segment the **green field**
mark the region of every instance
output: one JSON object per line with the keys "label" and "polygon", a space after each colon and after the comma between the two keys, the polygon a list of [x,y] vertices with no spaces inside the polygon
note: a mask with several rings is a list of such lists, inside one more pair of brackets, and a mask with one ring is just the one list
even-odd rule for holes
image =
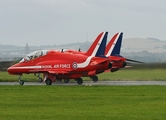
{"label": "green field", "polygon": [[[116,72],[110,73],[112,72],[103,73],[98,75],[99,80],[121,80],[125,81],[130,80],[156,80],[165,81],[166,79],[166,69],[161,68],[145,69],[133,69],[130,68],[126,69],[122,69]],[[16,75],[10,75],[6,72],[0,72],[0,81],[18,81],[18,76]],[[26,81],[37,81],[37,77],[34,76],[34,74],[23,74],[22,79]],[[91,80],[90,78],[86,77],[82,78],[85,80]]]}
{"label": "green field", "polygon": [[120,70],[116,72],[112,73],[108,73],[107,71],[107,73],[99,74],[98,76],[100,80],[116,80],[131,81],[131,80],[136,81],[136,80],[143,81],[155,81],[153,80],[160,81],[165,81],[166,79],[166,69],[124,69]]}
{"label": "green field", "polygon": [[164,120],[166,117],[166,86],[21,86],[0,86],[0,120],[43,120],[47,119],[52,120],[88,120],[124,120]]}
{"label": "green field", "polygon": [[[46,119],[53,120],[79,120],[111,120],[109,119],[118,120],[138,120],[142,119],[151,120],[164,120],[166,117],[166,86],[24,86],[16,85],[14,86],[0,86],[0,120],[39,120],[37,119],[46,120]],[[166,80],[165,66],[157,66],[155,67],[151,65],[149,69],[147,66],[139,68],[141,66],[136,66],[133,68],[126,69],[122,69],[116,72],[112,73],[108,72],[109,73],[98,74],[99,80],[121,80],[125,81],[130,80]],[[0,72],[0,81],[18,81],[18,76],[10,75],[6,72]],[[29,81],[37,81],[37,77],[32,74],[26,74],[22,76],[22,80]],[[84,77],[83,80],[91,80],[87,77]]]}

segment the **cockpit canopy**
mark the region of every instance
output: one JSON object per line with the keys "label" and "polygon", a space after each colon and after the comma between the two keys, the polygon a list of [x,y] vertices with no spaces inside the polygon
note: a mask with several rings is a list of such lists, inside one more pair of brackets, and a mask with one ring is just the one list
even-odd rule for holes
{"label": "cockpit canopy", "polygon": [[47,54],[49,50],[37,50],[39,51],[35,51],[31,53],[30,53],[23,58],[20,62],[28,61],[39,57],[42,56],[46,55]]}

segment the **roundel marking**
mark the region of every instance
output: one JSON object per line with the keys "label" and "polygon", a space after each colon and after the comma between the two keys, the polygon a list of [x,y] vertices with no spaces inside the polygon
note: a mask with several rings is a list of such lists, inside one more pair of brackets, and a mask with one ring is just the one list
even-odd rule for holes
{"label": "roundel marking", "polygon": [[77,63],[75,61],[72,66],[75,71],[77,68]]}

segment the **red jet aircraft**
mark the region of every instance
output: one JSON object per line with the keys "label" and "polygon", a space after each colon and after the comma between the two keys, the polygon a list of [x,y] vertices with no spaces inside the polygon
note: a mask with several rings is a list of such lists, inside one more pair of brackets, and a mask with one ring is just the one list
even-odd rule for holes
{"label": "red jet aircraft", "polygon": [[[123,35],[122,31],[121,33],[116,33],[109,42],[106,47],[105,56],[109,58],[110,62],[112,65],[111,69],[107,69],[103,71],[100,71],[100,73],[104,72],[108,72],[109,71],[114,72],[120,69],[121,68],[128,67],[130,66],[126,66],[128,61],[129,62],[144,63],[142,62],[129,59],[126,58],[121,56],[120,53],[121,46]],[[78,52],[77,50],[66,50],[66,52],[68,52],[76,54],[85,54],[85,52],[81,52],[79,48]],[[98,78],[95,74],[94,76],[90,76],[91,79],[95,82],[99,81],[98,80]],[[98,72],[95,73],[98,74]]]}
{"label": "red jet aircraft", "polygon": [[122,33],[117,33],[115,34],[107,45],[105,53],[105,56],[109,58],[111,63],[112,63],[112,68],[109,70],[112,72],[114,72],[120,69],[121,68],[128,67],[127,65],[126,67],[128,61],[129,62],[142,63],[144,63],[139,61],[128,59],[120,55],[121,44],[122,44],[123,33],[121,32]]}
{"label": "red jet aircraft", "polygon": [[20,62],[8,68],[8,70],[7,70],[9,74],[19,75],[19,81],[20,85],[21,85],[25,84],[23,80],[21,80],[21,75],[24,73],[28,74],[31,73],[43,73],[45,77],[44,76],[44,81],[45,81],[47,85],[51,85],[56,79],[75,79],[79,85],[83,83],[82,76],[92,76],[98,72],[103,71],[112,67],[112,65],[107,57],[102,57],[104,54],[107,38],[107,31],[106,33],[102,32],[102,33],[98,35],[98,36],[92,45],[86,53],[82,54],[75,54],[67,52],[62,52],[54,50],[41,50],[33,52],[24,57]]}

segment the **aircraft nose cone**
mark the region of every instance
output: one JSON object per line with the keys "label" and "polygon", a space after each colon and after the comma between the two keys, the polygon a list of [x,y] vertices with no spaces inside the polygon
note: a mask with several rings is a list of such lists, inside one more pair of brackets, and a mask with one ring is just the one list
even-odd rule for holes
{"label": "aircraft nose cone", "polygon": [[14,72],[13,68],[11,67],[10,66],[7,70],[8,73],[11,74]]}

